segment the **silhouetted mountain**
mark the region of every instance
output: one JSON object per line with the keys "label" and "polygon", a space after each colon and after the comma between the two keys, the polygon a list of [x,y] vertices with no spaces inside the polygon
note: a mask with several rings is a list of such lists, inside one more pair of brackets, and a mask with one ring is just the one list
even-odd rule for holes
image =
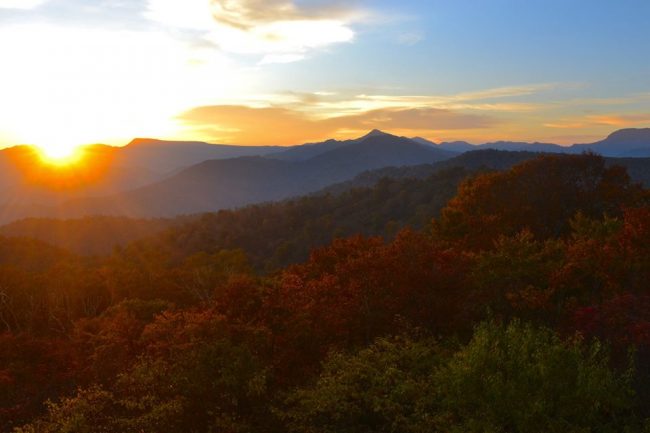
{"label": "silhouetted mountain", "polygon": [[[311,193],[336,183],[344,182],[365,171],[388,167],[410,166],[444,161],[470,149],[492,149],[562,153],[577,153],[592,151],[608,156],[617,155],[642,156],[650,153],[649,129],[628,129],[615,132],[606,139],[596,143],[564,147],[548,143],[494,142],[474,146],[466,142],[434,143],[422,138],[409,139],[388,134],[376,129],[357,139],[341,141],[331,140],[288,148],[259,146],[255,147],[216,145],[199,142],[175,142],[138,138],[124,148],[96,145],[84,147],[86,157],[83,164],[62,170],[41,164],[39,153],[29,146],[20,146],[0,151],[0,220],[5,222],[27,217],[67,217],[94,214],[146,216],[163,216],[208,211]],[[635,179],[646,181],[641,162],[628,161]]]}
{"label": "silhouetted mountain", "polygon": [[358,167],[364,167],[364,170],[392,166],[404,166],[435,162],[451,158],[454,154],[417,143],[409,139],[388,134],[375,130],[369,134],[349,144],[314,157],[309,162],[315,165],[329,165],[331,169],[345,172],[346,177],[352,172],[359,173]]}
{"label": "silhouetted mountain", "polygon": [[411,140],[413,140],[419,143],[436,147],[436,148],[452,152],[461,153],[483,149],[488,149],[510,151],[524,151],[537,152],[560,153],[566,153],[569,149],[555,144],[534,142],[536,143],[520,142],[500,141],[474,145],[464,141],[446,142],[438,144],[420,137],[416,137]]}
{"label": "silhouetted mountain", "polygon": [[279,146],[239,146],[190,141],[168,141],[144,138],[137,138],[132,141],[119,152],[118,162],[122,165],[133,167],[144,167],[162,174],[168,174],[207,160],[220,159],[228,159],[246,156],[259,156],[266,155],[286,149]]}
{"label": "silhouetted mountain", "polygon": [[470,151],[477,150],[477,146],[464,141],[455,141],[453,142],[445,142],[441,143],[437,146],[441,149],[458,153],[461,153]]}
{"label": "silhouetted mountain", "polygon": [[457,153],[461,153],[474,150],[477,150],[478,146],[469,143],[464,141],[447,142],[439,143],[439,144],[424,138],[420,137],[413,137],[412,140],[421,144],[431,146],[443,150],[450,152]]}
{"label": "silhouetted mountain", "polygon": [[625,157],[650,157],[650,128],[642,129],[625,129],[614,132],[605,139],[601,141],[589,144],[578,144],[571,147],[576,151],[580,152],[585,151],[592,151],[606,156]]}
{"label": "silhouetted mountain", "polygon": [[81,163],[60,167],[44,163],[40,152],[33,146],[17,146],[0,150],[0,209],[22,207],[22,210],[11,209],[5,212],[23,214],[30,209],[53,205],[76,198],[94,196],[104,196],[122,192],[159,181],[183,168],[211,159],[221,159],[252,155],[269,154],[285,148],[269,146],[248,147],[244,146],[213,145],[200,142],[175,142],[147,139],[136,139],[123,148],[103,145],[91,145],[80,147]]}
{"label": "silhouetted mountain", "polygon": [[[374,129],[367,134],[357,139],[345,140],[336,140],[332,139],[322,142],[305,144],[291,147],[283,151],[268,155],[272,158],[290,161],[304,161],[337,149],[345,147],[371,139],[376,139],[383,136],[385,140],[389,140],[393,141],[398,139],[405,140],[405,138],[392,135],[376,129]],[[420,144],[426,144],[412,138],[411,141]]]}
{"label": "silhouetted mountain", "polygon": [[317,143],[310,143],[289,148],[288,149],[270,154],[268,157],[281,160],[290,161],[304,161],[319,155],[352,143],[355,140],[348,140],[342,141],[331,139],[326,141]]}
{"label": "silhouetted mountain", "polygon": [[430,146],[436,146],[438,145],[434,142],[421,137],[412,137],[411,140],[417,143]]}
{"label": "silhouetted mountain", "polygon": [[650,128],[644,129],[625,129],[614,132],[604,140],[587,144],[577,144],[570,146],[563,146],[551,143],[533,142],[535,143],[521,142],[499,141],[474,145],[463,141],[441,143],[437,144],[418,136],[412,140],[419,143],[434,146],[440,149],[459,153],[482,149],[489,149],[511,151],[519,151],[575,154],[589,151],[610,157],[650,157]]}
{"label": "silhouetted mountain", "polygon": [[376,132],[304,161],[286,161],[274,158],[252,157],[206,161],[182,171],[175,175],[154,184],[121,194],[93,199],[78,200],[68,203],[65,208],[65,215],[78,216],[97,214],[146,217],[175,215],[211,211],[267,201],[279,200],[316,191],[329,185],[349,179],[364,171],[392,165],[398,166],[437,162],[449,158],[453,154],[416,143],[408,139]]}

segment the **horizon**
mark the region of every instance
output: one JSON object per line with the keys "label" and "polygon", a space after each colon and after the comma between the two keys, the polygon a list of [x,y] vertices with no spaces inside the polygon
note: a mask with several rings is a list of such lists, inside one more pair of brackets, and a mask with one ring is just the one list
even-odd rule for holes
{"label": "horizon", "polygon": [[639,55],[650,42],[643,18],[650,13],[650,4],[641,0],[627,0],[615,3],[578,1],[570,5],[558,0],[520,4],[511,0],[496,0],[477,5],[409,0],[397,6],[387,1],[360,0],[353,2],[232,0],[228,2],[151,0],[123,3],[71,0],[0,0],[0,54],[6,60],[0,82],[3,99],[0,103],[0,148],[27,142],[56,154],[87,143],[123,144],[136,137],[242,145],[290,145],[359,136],[371,129],[387,130],[398,136],[421,137],[438,143],[461,140],[476,143],[500,141],[544,142],[565,145],[598,141],[617,129],[650,127],[650,58]]}
{"label": "horizon", "polygon": [[[113,144],[96,142],[77,145],[75,149],[85,148],[95,146],[106,146],[118,148],[123,148],[133,144],[137,141],[149,141],[172,142],[194,142],[220,146],[261,147],[284,147],[288,148],[305,145],[317,144],[325,141],[334,140],[342,141],[360,139],[364,138],[376,132],[401,138],[406,138],[411,140],[424,139],[430,141],[431,144],[438,145],[460,142],[466,143],[473,146],[480,147],[481,145],[513,142],[531,144],[551,144],[569,148],[576,145],[593,144],[591,143],[572,143],[568,144],[544,142],[529,140],[524,140],[518,141],[499,139],[485,142],[474,142],[462,139],[451,141],[445,141],[435,142],[424,137],[420,136],[401,136],[390,131],[374,128],[359,136],[352,136],[337,138],[325,138],[321,141],[317,142],[307,142],[282,145],[264,144],[260,145],[250,144],[219,143],[202,141],[202,140],[163,139],[155,137],[134,137],[125,143],[119,144]],[[617,132],[633,130],[650,130],[650,127],[646,128],[625,128],[613,130],[592,143],[601,141],[606,139]],[[40,149],[39,145],[31,143],[21,143],[0,148],[2,150],[25,146]],[[57,155],[54,151],[50,159],[56,162]],[[70,155],[63,153],[64,165],[66,160]],[[46,159],[48,156],[47,151],[45,153]]]}

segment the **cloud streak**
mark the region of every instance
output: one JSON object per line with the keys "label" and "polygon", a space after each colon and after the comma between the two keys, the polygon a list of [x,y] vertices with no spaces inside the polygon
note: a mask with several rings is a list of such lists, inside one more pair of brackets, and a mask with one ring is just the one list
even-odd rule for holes
{"label": "cloud streak", "polygon": [[228,106],[203,106],[188,111],[179,116],[179,120],[194,132],[204,133],[204,139],[221,142],[230,142],[238,144],[295,144],[335,137],[349,137],[376,128],[406,134],[428,131],[461,130],[491,128],[500,122],[491,116],[461,113],[450,110],[431,108],[385,108],[354,114],[325,118],[316,118],[300,111],[277,107],[254,108],[243,106],[230,105]]}
{"label": "cloud streak", "polygon": [[558,122],[550,122],[545,124],[546,127],[557,129],[583,129],[601,126],[616,127],[620,128],[627,127],[650,125],[650,113],[635,113],[633,114],[608,114],[590,115],[572,119],[565,119]]}

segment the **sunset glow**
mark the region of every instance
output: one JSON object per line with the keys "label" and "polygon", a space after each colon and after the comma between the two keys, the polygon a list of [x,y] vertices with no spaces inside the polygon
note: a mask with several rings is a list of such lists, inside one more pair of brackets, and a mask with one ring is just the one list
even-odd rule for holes
{"label": "sunset glow", "polygon": [[[471,9],[463,5],[431,4],[417,0],[402,3],[397,12],[394,2],[364,0],[352,3],[279,0],[180,1],[105,2],[0,0],[0,55],[4,62],[0,77],[0,148],[24,143],[35,144],[51,155],[68,153],[76,146],[92,143],[123,145],[138,136],[227,143],[287,145],[330,138],[351,138],[373,127],[438,141],[468,140],[474,143],[497,140],[547,141],[563,144],[593,141],[617,128],[650,126],[650,70],[642,56],[628,56],[626,52],[642,52],[649,42],[647,33],[637,33],[633,22],[615,19],[619,11],[614,5],[586,10],[572,7],[558,15],[552,7],[527,6],[501,15],[494,11],[510,11],[505,0]],[[594,46],[607,51],[611,36],[590,29],[612,26],[617,48],[608,60],[619,69],[616,82],[600,68]],[[561,39],[530,49],[550,33]],[[283,128],[268,128],[268,118],[281,119]],[[535,23],[553,21],[554,30],[549,33]],[[448,23],[465,22],[464,31]],[[585,28],[575,30],[577,15]],[[489,64],[487,69],[476,68],[477,64]]]}
{"label": "sunset glow", "polygon": [[44,146],[39,148],[42,159],[45,163],[60,166],[66,166],[78,162],[81,157],[79,148],[74,146]]}

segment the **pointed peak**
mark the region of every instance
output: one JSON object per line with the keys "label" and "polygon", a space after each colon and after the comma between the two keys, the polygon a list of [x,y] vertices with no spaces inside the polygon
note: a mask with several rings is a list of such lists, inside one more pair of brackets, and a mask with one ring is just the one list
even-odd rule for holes
{"label": "pointed peak", "polygon": [[374,129],[359,139],[360,140],[362,140],[373,137],[390,136],[391,134],[386,133],[378,129]]}

